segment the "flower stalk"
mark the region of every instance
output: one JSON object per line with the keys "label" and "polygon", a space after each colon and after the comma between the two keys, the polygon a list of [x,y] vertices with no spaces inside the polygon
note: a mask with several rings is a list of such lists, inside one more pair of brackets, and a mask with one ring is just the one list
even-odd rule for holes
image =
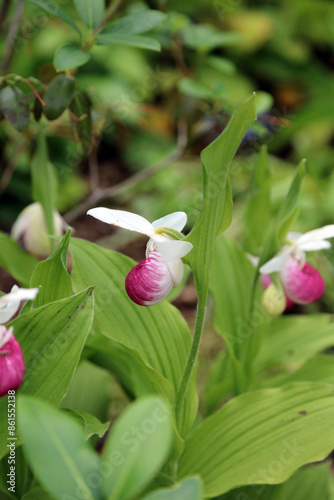
{"label": "flower stalk", "polygon": [[199,301],[197,307],[197,314],[195,328],[190,350],[179,387],[176,397],[175,408],[177,426],[182,436],[182,428],[185,404],[186,400],[187,392],[196,362],[203,329],[205,317],[207,300],[207,293],[203,298],[199,297]]}

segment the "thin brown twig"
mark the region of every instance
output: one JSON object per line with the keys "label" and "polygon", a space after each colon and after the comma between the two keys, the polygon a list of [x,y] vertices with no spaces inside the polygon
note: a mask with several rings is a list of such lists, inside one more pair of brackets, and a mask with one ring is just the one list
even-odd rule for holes
{"label": "thin brown twig", "polygon": [[24,0],[17,0],[17,4],[8,32],[6,40],[4,52],[0,67],[1,72],[5,73],[9,65],[14,52],[15,40],[19,29],[21,17],[23,13],[24,7]]}
{"label": "thin brown twig", "polygon": [[108,8],[106,13],[104,17],[101,21],[99,25],[94,29],[94,34],[96,34],[100,32],[111,20],[114,16],[120,9],[124,3],[126,1],[124,0],[117,0]]}
{"label": "thin brown twig", "polygon": [[98,189],[99,189],[99,172],[97,154],[97,145],[98,147],[97,141],[93,138],[92,142],[92,146],[88,157],[89,175],[90,190],[93,192]]}
{"label": "thin brown twig", "polygon": [[178,125],[178,143],[176,148],[169,154],[155,164],[140,171],[123,181],[114,186],[102,189],[98,188],[89,195],[87,199],[65,215],[64,218],[67,223],[72,223],[79,217],[85,213],[91,208],[98,203],[109,198],[117,197],[125,192],[131,187],[149,178],[153,175],[162,170],[182,157],[186,151],[188,139],[187,132],[187,123],[181,119]]}
{"label": "thin brown twig", "polygon": [[11,0],[3,0],[3,3],[2,8],[0,14],[0,32],[1,34],[2,27],[6,19]]}

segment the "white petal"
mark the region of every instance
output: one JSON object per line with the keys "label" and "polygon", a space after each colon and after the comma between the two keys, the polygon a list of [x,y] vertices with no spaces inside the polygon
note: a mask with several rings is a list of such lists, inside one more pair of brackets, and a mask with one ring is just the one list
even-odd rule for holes
{"label": "white petal", "polygon": [[167,262],[170,262],[183,257],[189,253],[194,246],[189,242],[178,240],[171,240],[169,241],[165,241],[163,242],[159,241],[155,241],[156,246],[163,256]]}
{"label": "white petal", "polygon": [[301,250],[306,251],[313,251],[327,249],[331,248],[331,243],[325,240],[321,240],[317,241],[315,240],[311,242],[307,242],[300,244],[298,244],[298,248]]}
{"label": "white petal", "polygon": [[311,243],[316,241],[323,240],[334,237],[334,225],[329,225],[310,231],[300,236],[296,242],[299,248],[301,244],[307,243]]}
{"label": "white petal", "polygon": [[39,290],[38,288],[26,289],[22,289],[17,287],[17,285],[14,285],[10,293],[0,297],[0,324],[6,323],[17,311],[20,305],[21,300],[33,300],[36,296]]}
{"label": "white petal", "polygon": [[157,220],[152,223],[153,228],[166,227],[168,227],[174,229],[178,231],[182,231],[182,230],[186,224],[187,220],[187,216],[184,212],[178,211],[180,212],[175,212],[161,218]]}
{"label": "white petal", "polygon": [[91,209],[86,213],[106,223],[118,226],[119,227],[147,235],[147,236],[151,236],[154,232],[152,224],[142,217],[136,214],[130,212],[118,210],[110,209],[102,207]]}
{"label": "white petal", "polygon": [[260,267],[259,271],[263,274],[270,274],[274,272],[280,271],[284,266],[293,248],[294,247],[289,247],[291,248],[285,251],[281,254],[276,256]]}

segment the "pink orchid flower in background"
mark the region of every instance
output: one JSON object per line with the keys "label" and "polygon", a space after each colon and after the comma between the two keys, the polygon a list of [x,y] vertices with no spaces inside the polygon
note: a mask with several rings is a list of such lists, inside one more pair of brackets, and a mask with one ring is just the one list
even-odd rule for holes
{"label": "pink orchid flower in background", "polygon": [[[4,326],[0,324],[0,397],[4,396],[10,390],[16,390],[21,384],[23,380],[25,367],[23,354],[20,346],[13,334],[13,326],[8,329]],[[0,323],[6,323],[16,313],[19,308],[21,300],[33,300],[36,296],[38,292],[38,288],[26,289],[21,289],[14,285],[10,293],[0,297]]]}
{"label": "pink orchid flower in background", "polygon": [[189,242],[173,239],[163,232],[163,228],[177,233],[182,237],[181,232],[188,218],[184,212],[175,212],[151,223],[139,215],[124,211],[98,207],[90,210],[86,213],[106,223],[143,234],[149,237],[146,249],[146,258],[132,269],[127,276],[125,282],[126,292],[133,302],[139,305],[146,306],[157,304],[167,297],[173,287],[177,286],[182,281],[184,266],[181,259],[191,251],[193,245]]}
{"label": "pink orchid flower in background", "polygon": [[274,257],[266,263],[260,268],[260,273],[267,275],[278,271],[285,295],[295,303],[300,304],[310,304],[320,299],[325,290],[325,284],[323,279],[318,271],[306,261],[306,252],[331,248],[331,244],[326,240],[334,236],[334,225],[328,225],[321,228],[310,231],[304,234],[298,233],[288,233],[287,238],[289,244],[284,246],[277,256]]}

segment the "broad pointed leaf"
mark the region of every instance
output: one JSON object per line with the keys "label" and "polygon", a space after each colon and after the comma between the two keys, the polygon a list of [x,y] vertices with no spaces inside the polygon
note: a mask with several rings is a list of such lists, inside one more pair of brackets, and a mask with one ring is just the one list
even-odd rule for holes
{"label": "broad pointed leaf", "polygon": [[163,400],[151,396],[147,396],[136,401],[125,411],[113,427],[106,444],[102,464],[108,465],[112,464],[109,474],[104,476],[103,485],[103,491],[106,499],[128,500],[139,494],[160,469],[166,460],[172,443],[172,419],[170,410]]}
{"label": "broad pointed leaf", "polygon": [[69,241],[71,236],[71,230],[69,229],[57,248],[48,258],[37,265],[31,279],[31,287],[42,287],[34,302],[34,306],[38,307],[57,300],[71,296],[73,289],[71,278],[67,271],[67,258]]}
{"label": "broad pointed leaf", "polygon": [[204,150],[201,155],[203,166],[203,207],[198,220],[190,234],[186,239],[192,243],[194,247],[185,260],[190,264],[194,273],[197,290],[205,297],[208,289],[213,255],[214,239],[230,225],[232,214],[232,200],[229,176],[229,169],[233,158],[242,139],[248,128],[256,117],[255,108],[255,95],[240,105],[231,118],[229,123],[221,135]]}
{"label": "broad pointed leaf", "polygon": [[96,500],[100,499],[99,489],[96,485],[96,475],[99,479],[99,465],[100,459],[97,453],[85,442],[83,430],[77,422],[71,417],[44,402],[30,396],[22,395],[18,397],[18,410],[17,415],[19,432],[23,441],[24,450],[35,475],[45,490],[51,494],[55,499],[62,500],[67,497],[75,497],[78,491],[87,500]]}

